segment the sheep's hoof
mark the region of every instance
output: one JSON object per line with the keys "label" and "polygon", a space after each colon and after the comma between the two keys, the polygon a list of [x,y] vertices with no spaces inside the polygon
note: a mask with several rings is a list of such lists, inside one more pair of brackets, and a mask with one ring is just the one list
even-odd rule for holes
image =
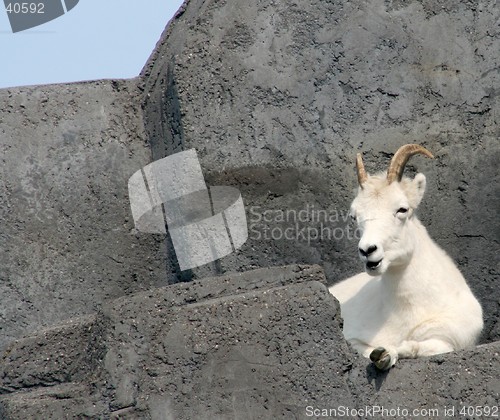
{"label": "sheep's hoof", "polygon": [[379,370],[386,370],[390,368],[391,366],[391,359],[390,355],[385,348],[381,347],[378,347],[372,351],[370,355],[370,359],[375,365]]}

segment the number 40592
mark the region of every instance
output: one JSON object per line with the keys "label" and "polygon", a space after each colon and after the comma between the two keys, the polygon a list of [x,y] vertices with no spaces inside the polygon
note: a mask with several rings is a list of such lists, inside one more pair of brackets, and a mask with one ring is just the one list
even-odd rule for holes
{"label": "number 40592", "polygon": [[15,3],[7,3],[6,8],[7,13],[20,14],[44,14],[44,9],[45,3],[31,3],[25,2],[21,3],[17,2]]}

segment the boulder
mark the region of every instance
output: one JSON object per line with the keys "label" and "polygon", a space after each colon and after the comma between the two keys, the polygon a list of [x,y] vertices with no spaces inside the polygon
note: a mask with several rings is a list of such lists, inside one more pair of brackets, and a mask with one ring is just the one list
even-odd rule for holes
{"label": "boulder", "polygon": [[435,155],[436,160],[414,157],[406,173],[423,172],[427,177],[428,189],[418,214],[434,239],[454,258],[485,309],[486,324],[483,342],[500,339],[498,322],[500,314],[498,261],[500,228],[496,209],[500,208],[497,163],[500,157],[497,116],[499,107],[498,36],[495,21],[499,6],[495,1],[464,2],[340,1],[249,2],[193,0],[185,3],[165,32],[141,75],[145,128],[155,160],[187,148],[196,148],[210,185],[233,185],[241,190],[247,210],[250,238],[238,253],[184,275],[195,278],[265,266],[298,263],[322,264],[330,284],[362,270],[356,251],[357,238],[347,214],[357,184],[354,161],[356,152],[362,152],[369,173],[386,170],[393,153],[404,143],[421,143]]}
{"label": "boulder", "polygon": [[455,353],[413,360],[402,360],[388,372],[377,371],[369,361],[354,353],[342,336],[342,323],[338,303],[325,286],[326,279],[320,266],[294,266],[261,269],[173,285],[120,298],[105,304],[98,315],[79,318],[12,343],[2,357],[0,368],[0,417],[11,420],[33,418],[55,419],[72,418],[229,419],[262,419],[322,417],[324,412],[333,417],[386,417],[399,410],[397,417],[403,417],[427,410],[427,416],[444,417],[446,410],[477,410],[477,406],[494,408],[500,396],[500,343],[494,343]]}

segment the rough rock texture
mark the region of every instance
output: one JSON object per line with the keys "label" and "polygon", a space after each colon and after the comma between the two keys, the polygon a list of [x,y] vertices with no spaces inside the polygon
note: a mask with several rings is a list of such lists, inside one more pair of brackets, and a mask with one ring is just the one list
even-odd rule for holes
{"label": "rough rock texture", "polygon": [[28,332],[63,321],[68,318],[96,311],[104,300],[164,284],[166,248],[155,236],[135,233],[128,200],[127,181],[132,174],[150,161],[151,155],[145,138],[135,82],[98,81],[89,83],[18,88],[0,90],[0,212],[0,350],[11,340]]}
{"label": "rough rock texture", "polygon": [[409,163],[428,176],[428,190],[419,214],[433,237],[456,260],[484,307],[487,320],[483,341],[500,339],[500,312],[498,263],[500,229],[497,215],[500,194],[497,162],[500,157],[498,119],[500,86],[497,19],[500,7],[496,1],[462,2],[339,1],[251,2],[194,0],[188,1],[168,28],[143,72],[146,132],[152,144],[154,160],[190,147],[197,148],[209,185],[232,184],[242,190],[250,225],[250,238],[240,252],[192,273],[194,277],[284,263],[321,263],[331,284],[361,269],[356,253],[356,240],[345,219],[356,183],[353,161],[356,151],[364,151],[367,171],[385,170],[392,154],[402,143],[422,143],[437,156],[434,162],[418,156]]}
{"label": "rough rock texture", "polygon": [[[290,266],[280,268],[262,269],[166,287],[121,298],[106,304],[98,317],[86,317],[13,343],[3,357],[0,380],[0,417],[13,420],[30,418],[195,419],[307,419],[318,410],[353,410],[380,409],[393,410],[438,409],[442,419],[445,408],[459,410],[464,406],[496,406],[500,397],[500,343],[494,343],[466,351],[425,359],[401,361],[388,373],[377,372],[367,360],[353,354],[342,336],[338,304],[325,287],[325,277],[319,266]],[[370,414],[356,413],[353,417],[368,418]],[[409,417],[403,413],[396,418]]]}
{"label": "rough rock texture", "polygon": [[[425,144],[438,158],[434,161],[414,157],[413,164],[427,174],[429,187],[420,214],[432,235],[458,263],[484,307],[487,321],[483,341],[500,339],[498,255],[500,231],[496,211],[499,207],[498,156],[498,37],[494,21],[499,8],[495,2],[448,3],[351,2],[245,3],[193,0],[185,4],[166,31],[139,79],[128,81],[108,81],[0,90],[0,145],[3,163],[1,171],[0,294],[0,346],[24,333],[97,310],[104,300],[153,286],[233,271],[291,263],[318,263],[324,267],[329,284],[361,270],[356,254],[356,233],[347,221],[347,211],[356,183],[352,160],[357,150],[364,151],[368,170],[384,169],[392,152],[401,144],[414,141]],[[129,176],[151,160],[150,142],[154,160],[184,148],[196,147],[209,184],[233,184],[242,191],[247,210],[251,237],[239,252],[192,272],[179,273],[171,244],[157,242],[163,238],[134,232],[125,185]]]}
{"label": "rough rock texture", "polygon": [[[499,107],[498,4],[494,1],[405,1],[387,0],[259,2],[212,0],[189,0],[171,22],[139,78],[127,81],[104,81],[0,90],[0,355],[0,418],[189,418],[201,413],[213,418],[303,418],[307,404],[330,408],[371,404],[419,408],[499,403],[498,342],[455,354],[402,363],[388,374],[379,374],[350,351],[340,334],[338,307],[321,283],[331,284],[362,269],[356,257],[356,233],[346,214],[356,186],[353,157],[363,150],[368,171],[384,170],[393,152],[405,142],[422,143],[437,156],[434,161],[415,156],[406,172],[425,172],[429,188],[419,214],[433,237],[457,262],[483,306],[486,324],[482,342],[500,340],[499,247],[498,111]],[[233,185],[241,191],[247,210],[250,238],[238,252],[196,270],[180,273],[169,238],[136,232],[131,218],[127,190],[128,177],[151,161],[190,147],[197,150],[208,185]],[[155,289],[168,284],[256,268],[297,264],[318,264],[325,270],[290,268],[248,273]],[[320,282],[302,282],[304,271]]]}

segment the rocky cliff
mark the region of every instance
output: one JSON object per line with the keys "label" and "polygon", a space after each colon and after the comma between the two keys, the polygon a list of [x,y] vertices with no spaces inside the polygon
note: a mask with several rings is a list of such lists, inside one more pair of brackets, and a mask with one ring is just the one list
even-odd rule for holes
{"label": "rocky cliff", "polygon": [[[498,361],[500,333],[498,187],[499,134],[498,9],[496,2],[406,2],[393,0],[262,2],[189,0],[169,24],[139,78],[0,90],[0,174],[0,353],[0,418],[109,418],[194,418],[202,413],[212,418],[302,418],[320,415],[305,408],[359,408],[369,405],[411,409],[493,405],[499,401]],[[376,373],[367,362],[353,353],[342,338],[337,304],[324,287],[362,269],[357,260],[355,231],[347,222],[347,210],[356,186],[353,157],[362,150],[368,171],[383,170],[399,145],[412,142],[423,144],[437,156],[434,161],[415,158],[407,172],[424,171],[429,187],[418,214],[435,240],[455,259],[483,306],[486,324],[481,347],[454,354],[402,363],[387,374]],[[201,268],[180,273],[169,237],[136,232],[128,203],[127,180],[147,163],[188,148],[196,148],[208,185],[233,185],[243,193],[249,226],[249,239],[238,252]]]}
{"label": "rocky cliff", "polygon": [[338,304],[325,287],[325,275],[319,266],[288,266],[279,268],[262,269],[179,284],[123,297],[105,304],[97,315],[75,319],[11,344],[3,355],[0,377],[0,417],[6,419],[110,418],[115,419],[247,419],[360,418],[410,418],[443,418],[453,409],[457,417],[465,417],[479,406],[494,410],[500,395],[500,342],[452,354],[401,362],[388,373],[379,373],[363,358],[354,354],[343,338]]}

